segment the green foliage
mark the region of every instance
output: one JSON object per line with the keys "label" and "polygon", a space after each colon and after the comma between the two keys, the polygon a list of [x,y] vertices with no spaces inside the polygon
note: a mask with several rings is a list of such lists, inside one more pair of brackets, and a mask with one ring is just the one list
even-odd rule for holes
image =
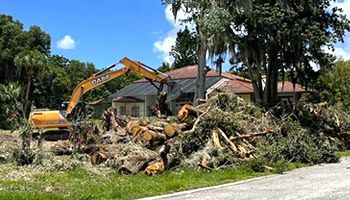
{"label": "green foliage", "polygon": [[313,164],[333,162],[337,162],[339,158],[335,154],[336,147],[328,138],[323,136],[318,133],[313,133],[306,129],[296,122],[291,120],[288,120],[282,123],[282,130],[287,131],[287,136],[280,135],[272,137],[268,137],[260,142],[259,142],[257,147],[256,152],[257,157],[263,158],[269,163],[277,163],[278,161],[293,162],[298,162],[308,164]]}
{"label": "green foliage", "polygon": [[[256,171],[266,171],[266,166],[272,167],[275,172],[279,173],[285,171],[288,167],[289,163],[294,162],[313,165],[319,163],[338,162],[338,157],[334,154],[340,143],[336,137],[337,133],[345,132],[349,129],[347,124],[346,117],[337,112],[316,109],[316,108],[305,107],[301,114],[294,113],[289,116],[276,117],[270,112],[263,112],[262,109],[247,103],[233,94],[225,94],[219,93],[218,95],[211,97],[208,101],[202,108],[209,109],[208,115],[203,116],[196,131],[177,136],[176,143],[180,145],[180,151],[181,157],[187,158],[181,163],[185,166],[193,167],[205,157],[208,161],[208,165],[215,168],[229,166],[244,166]],[[270,133],[260,137],[256,137],[249,139],[249,146],[246,147],[248,151],[251,150],[253,155],[248,162],[243,162],[235,156],[232,156],[232,150],[226,146],[222,148],[213,145],[212,140],[214,132],[218,127],[227,137],[244,135],[255,133],[264,133],[268,128],[275,134]],[[244,145],[244,141],[239,140],[234,142],[237,147]],[[324,116],[311,116],[313,111],[319,113],[323,113]],[[341,123],[341,127],[335,125]],[[331,118],[334,116],[343,116],[339,117]],[[338,129],[331,129],[336,126]],[[224,139],[222,145],[225,145]],[[254,145],[252,149],[250,145]]]}
{"label": "green foliage", "polygon": [[321,101],[326,101],[332,105],[336,105],[347,110],[350,110],[350,84],[349,86],[350,80],[350,61],[337,61],[333,67],[328,69],[322,73],[317,82],[316,88],[320,90],[316,95],[319,95]]}
{"label": "green foliage", "polygon": [[33,26],[29,28],[29,31],[25,31],[22,24],[18,21],[14,20],[11,16],[5,15],[0,15],[0,76],[0,84],[16,81],[21,82],[26,76],[22,69],[14,64],[14,58],[20,53],[24,51],[37,51],[45,55],[48,55],[50,51],[50,36],[46,33],[41,30],[38,26]]}
{"label": "green foliage", "polygon": [[[180,9],[184,8],[189,16],[187,20],[195,23],[200,46],[206,45],[208,51],[212,58],[216,56],[224,56],[229,52],[234,61],[241,64],[249,74],[250,79],[252,79],[255,93],[256,102],[260,105],[268,107],[274,106],[277,102],[277,86],[279,78],[285,79],[288,71],[290,81],[294,83],[299,82],[306,86],[315,81],[318,75],[310,65],[310,60],[319,65],[322,69],[330,66],[333,60],[332,56],[326,53],[323,46],[332,47],[335,42],[342,41],[345,33],[350,28],[348,19],[342,14],[342,10],[336,7],[331,8],[329,0],[292,1],[250,0],[229,1],[221,0],[207,1],[199,0],[162,0],[166,3],[171,4],[175,16]],[[267,76],[266,88],[263,87],[261,78],[262,74]]]}
{"label": "green foliage", "polygon": [[162,64],[157,70],[164,73],[165,72],[167,72],[171,70],[170,64],[168,63],[163,62]]}
{"label": "green foliage", "polygon": [[22,89],[19,85],[18,83],[10,83],[7,85],[0,84],[0,129],[10,129],[15,128],[18,123],[18,118],[21,118],[23,115],[22,110],[23,112],[23,105],[21,101]]}
{"label": "green foliage", "polygon": [[197,64],[198,61],[196,53],[197,44],[197,40],[196,35],[194,32],[190,32],[190,31],[186,26],[185,29],[178,32],[175,44],[172,48],[170,53],[169,53],[174,59],[174,61],[171,68],[175,69],[186,66],[190,65]]}
{"label": "green foliage", "polygon": [[32,164],[34,160],[36,155],[32,149],[31,148],[32,130],[30,125],[28,124],[30,123],[23,123],[19,129],[21,141],[21,145],[16,147],[13,152],[13,158],[15,162],[19,165],[27,165]]}

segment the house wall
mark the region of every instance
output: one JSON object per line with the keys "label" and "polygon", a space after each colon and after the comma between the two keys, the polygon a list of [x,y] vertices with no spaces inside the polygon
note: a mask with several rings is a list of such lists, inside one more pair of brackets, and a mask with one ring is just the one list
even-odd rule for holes
{"label": "house wall", "polygon": [[[130,103],[120,102],[113,102],[113,107],[116,112],[117,116],[126,115],[134,117],[145,117],[145,103],[143,102],[134,102]],[[138,115],[132,115],[133,113],[133,108],[138,108],[139,111],[137,111]],[[126,108],[125,109],[125,113],[122,113],[123,109],[122,107]]]}
{"label": "house wall", "polygon": [[139,117],[148,117],[153,115],[151,108],[155,107],[157,99],[155,95],[149,95],[147,96],[134,96],[137,98],[142,99],[145,101],[143,102],[112,102],[112,106],[116,112],[115,112],[117,115],[118,116],[122,115],[124,113],[121,113],[121,107],[125,107],[125,109],[126,115],[127,115],[131,116],[132,112],[132,108],[137,105],[140,109],[140,113]]}
{"label": "house wall", "polygon": [[[117,116],[126,115],[133,117],[145,117],[145,104],[142,102],[133,103],[115,102],[113,108],[116,110]],[[134,112],[133,114],[133,110],[134,108]]]}
{"label": "house wall", "polygon": [[238,94],[238,96],[242,98],[244,101],[250,103],[248,102],[252,102],[252,95],[250,94]]}
{"label": "house wall", "polygon": [[154,95],[148,95],[146,96],[145,97],[145,116],[149,116],[148,117],[153,115],[152,111],[151,110],[152,107],[155,107],[157,101],[157,97]]}

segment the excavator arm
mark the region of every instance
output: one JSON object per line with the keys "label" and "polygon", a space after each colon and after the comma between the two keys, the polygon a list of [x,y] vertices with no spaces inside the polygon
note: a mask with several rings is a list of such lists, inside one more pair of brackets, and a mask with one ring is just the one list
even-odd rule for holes
{"label": "excavator arm", "polygon": [[[107,82],[116,78],[131,71],[139,74],[151,81],[152,84],[157,87],[159,95],[161,93],[162,87],[165,83],[167,85],[168,91],[173,97],[168,99],[174,99],[181,94],[181,88],[177,86],[176,82],[171,82],[169,76],[165,74],[163,75],[149,67],[139,62],[133,61],[127,58],[122,58],[119,63],[123,64],[125,66],[118,70],[112,71],[108,71],[117,65],[115,64],[93,75],[89,78],[83,81],[74,89],[72,94],[71,99],[65,112],[57,110],[37,109],[30,113],[29,120],[31,124],[34,128],[68,128],[70,124],[65,115],[72,114],[73,110],[77,104],[82,95],[91,90],[106,83]],[[167,101],[163,98],[160,98],[163,104]],[[153,83],[153,81],[160,83],[159,86]],[[168,95],[161,94],[162,97],[166,97]]]}
{"label": "excavator arm", "polygon": [[164,77],[159,75],[156,71],[143,64],[139,62],[133,61],[125,57],[118,62],[125,66],[121,69],[113,71],[107,71],[111,68],[117,66],[115,64],[100,72],[91,76],[91,77],[85,80],[78,84],[76,88],[74,89],[72,94],[71,99],[66,110],[66,114],[71,114],[76,105],[83,94],[116,78],[131,71],[137,73],[146,78],[160,83],[162,84],[167,82],[171,78],[166,75]]}

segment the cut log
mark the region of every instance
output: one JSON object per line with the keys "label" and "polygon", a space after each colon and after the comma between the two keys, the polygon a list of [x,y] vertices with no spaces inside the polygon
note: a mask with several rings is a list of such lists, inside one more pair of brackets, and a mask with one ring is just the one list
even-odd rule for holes
{"label": "cut log", "polygon": [[181,133],[184,128],[185,130],[186,124],[187,123],[183,123],[179,124],[168,124],[164,126],[164,132],[168,137],[169,138],[173,137]]}
{"label": "cut log", "polygon": [[126,159],[123,164],[119,169],[118,171],[124,174],[134,174],[144,169],[147,164],[149,161],[149,160],[140,156],[134,156]]}
{"label": "cut log", "polygon": [[158,132],[153,131],[149,130],[147,132],[146,130],[143,134],[143,137],[144,141],[162,141],[166,140],[166,136],[165,135]]}
{"label": "cut log", "polygon": [[150,163],[146,169],[145,172],[147,175],[154,175],[162,173],[164,170],[168,170],[169,169],[176,164],[178,160],[175,158],[178,157],[178,153],[177,148],[173,149],[172,148],[174,147],[169,144],[164,144],[159,150],[159,152],[160,158]]}
{"label": "cut log", "polygon": [[98,165],[104,162],[109,158],[107,156],[104,152],[100,151],[95,151],[91,156],[90,160],[92,165]]}
{"label": "cut log", "polygon": [[145,171],[146,174],[152,176],[158,174],[162,174],[160,173],[164,172],[165,168],[164,163],[163,161],[155,161],[151,163],[150,162],[150,166],[149,164]]}
{"label": "cut log", "polygon": [[131,133],[132,137],[135,137],[141,134],[142,132],[142,128],[139,126],[133,126],[131,129]]}
{"label": "cut log", "polygon": [[140,125],[140,121],[136,120],[130,120],[127,124],[126,126],[127,130],[131,135],[132,133],[132,128],[136,126],[139,127]]}
{"label": "cut log", "polygon": [[153,121],[150,125],[147,126],[163,127],[169,123],[170,122],[166,122],[166,121],[162,119],[158,119],[157,121]]}
{"label": "cut log", "polygon": [[148,119],[143,119],[141,120],[140,121],[140,125],[142,126],[146,126],[151,123],[150,122]]}
{"label": "cut log", "polygon": [[197,112],[190,112],[194,110],[194,106],[193,106],[189,104],[186,104],[181,107],[181,108],[178,112],[178,113],[177,117],[180,122],[184,122],[191,114],[197,116]]}
{"label": "cut log", "polygon": [[144,132],[149,130],[147,126],[140,126],[141,131]]}
{"label": "cut log", "polygon": [[176,132],[174,125],[170,124],[166,124],[168,125],[164,126],[164,133],[170,138],[174,136]]}
{"label": "cut log", "polygon": [[147,127],[150,131],[151,130],[158,132],[163,132],[164,130],[164,128],[152,125],[148,125]]}

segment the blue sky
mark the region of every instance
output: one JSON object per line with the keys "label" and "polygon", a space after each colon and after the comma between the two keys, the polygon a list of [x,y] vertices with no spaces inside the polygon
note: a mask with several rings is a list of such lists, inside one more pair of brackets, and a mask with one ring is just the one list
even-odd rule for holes
{"label": "blue sky", "polygon": [[[23,23],[26,29],[33,25],[38,25],[45,31],[51,35],[52,45],[52,53],[65,56],[71,59],[77,59],[86,62],[88,61],[94,63],[98,68],[102,68],[116,62],[122,57],[126,56],[133,59],[141,61],[155,68],[161,65],[162,61],[171,61],[171,57],[168,54],[176,38],[176,32],[183,27],[180,22],[175,22],[169,7],[161,4],[161,0],[143,0],[123,1],[119,0],[115,1],[107,0],[94,1],[78,0],[62,0],[58,1],[40,0],[33,0],[29,1],[21,0],[2,0],[0,3],[0,13],[10,15]],[[345,59],[350,59],[350,37],[348,33],[343,44],[337,44],[334,54]],[[350,16],[350,0],[342,0],[333,4],[343,8],[346,15]],[[177,18],[181,19],[186,18],[185,13],[179,13]]]}
{"label": "blue sky", "polygon": [[[51,35],[52,45],[52,52],[55,54],[63,55],[69,58],[93,62],[99,68],[109,65],[116,62],[122,57],[126,56],[146,63],[156,68],[161,64],[163,60],[161,52],[156,52],[154,45],[155,41],[162,40],[166,35],[167,31],[172,30],[172,24],[165,18],[165,10],[166,6],[162,5],[160,0],[109,1],[105,0],[96,1],[76,0],[72,1],[64,0],[57,1],[39,0],[34,0],[28,1],[22,0],[2,0],[0,3],[0,13],[10,15],[22,22],[27,30],[32,25],[38,25],[45,31]],[[66,40],[66,47],[74,49],[61,49],[57,47],[57,42],[67,35],[74,40],[73,45]]]}

